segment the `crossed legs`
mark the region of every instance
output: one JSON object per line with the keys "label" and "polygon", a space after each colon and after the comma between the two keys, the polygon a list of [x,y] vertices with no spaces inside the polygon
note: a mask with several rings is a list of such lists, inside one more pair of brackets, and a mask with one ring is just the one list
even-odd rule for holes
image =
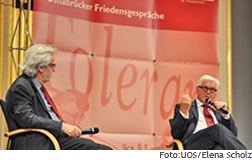
{"label": "crossed legs", "polygon": [[190,137],[185,147],[185,149],[190,150],[208,150],[212,149],[219,150],[223,149],[228,150],[246,150],[246,148],[231,131],[221,124],[216,124],[212,126],[202,130],[196,133]]}

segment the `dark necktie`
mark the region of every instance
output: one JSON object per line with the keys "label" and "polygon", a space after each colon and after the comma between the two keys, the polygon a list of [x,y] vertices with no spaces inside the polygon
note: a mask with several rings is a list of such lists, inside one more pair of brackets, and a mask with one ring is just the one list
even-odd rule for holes
{"label": "dark necktie", "polygon": [[213,118],[208,110],[208,106],[209,105],[206,104],[202,105],[204,107],[204,111],[203,111],[206,122],[208,127],[213,125],[214,123],[214,122]]}
{"label": "dark necktie", "polygon": [[45,97],[46,98],[48,102],[51,106],[55,112],[57,116],[61,119],[62,122],[65,122],[59,113],[57,109],[52,101],[52,100],[49,95],[49,94],[44,86],[42,84],[41,88],[43,93],[44,93]]}

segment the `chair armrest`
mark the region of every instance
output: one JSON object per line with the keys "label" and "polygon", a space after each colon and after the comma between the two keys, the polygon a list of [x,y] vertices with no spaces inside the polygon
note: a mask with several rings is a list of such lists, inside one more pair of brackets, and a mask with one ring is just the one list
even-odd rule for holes
{"label": "chair armrest", "polygon": [[184,150],[184,149],[183,145],[181,141],[177,139],[173,139],[168,145],[165,146],[169,148],[170,148],[176,145],[177,145],[179,151],[180,150]]}
{"label": "chair armrest", "polygon": [[55,150],[60,150],[60,148],[59,144],[57,140],[49,131],[42,129],[18,129],[10,132],[6,132],[4,135],[5,137],[9,137],[19,134],[27,132],[39,132],[45,135],[50,139],[53,144],[55,148]]}

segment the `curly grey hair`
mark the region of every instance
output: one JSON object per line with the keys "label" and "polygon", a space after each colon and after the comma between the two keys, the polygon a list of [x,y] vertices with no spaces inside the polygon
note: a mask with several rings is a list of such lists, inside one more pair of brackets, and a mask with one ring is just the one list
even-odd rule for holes
{"label": "curly grey hair", "polygon": [[25,52],[25,56],[22,64],[19,65],[20,69],[21,67],[22,73],[23,73],[30,77],[35,77],[39,70],[39,66],[48,66],[51,60],[50,58],[50,54],[56,55],[57,51],[57,48],[53,47],[55,46],[40,44],[36,44],[31,47]]}

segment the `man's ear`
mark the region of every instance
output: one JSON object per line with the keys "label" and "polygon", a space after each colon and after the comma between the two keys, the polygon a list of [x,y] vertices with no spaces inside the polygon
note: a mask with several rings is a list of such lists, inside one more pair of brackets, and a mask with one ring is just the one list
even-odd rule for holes
{"label": "man's ear", "polygon": [[39,68],[38,68],[40,73],[43,73],[44,69],[44,66],[39,66]]}

